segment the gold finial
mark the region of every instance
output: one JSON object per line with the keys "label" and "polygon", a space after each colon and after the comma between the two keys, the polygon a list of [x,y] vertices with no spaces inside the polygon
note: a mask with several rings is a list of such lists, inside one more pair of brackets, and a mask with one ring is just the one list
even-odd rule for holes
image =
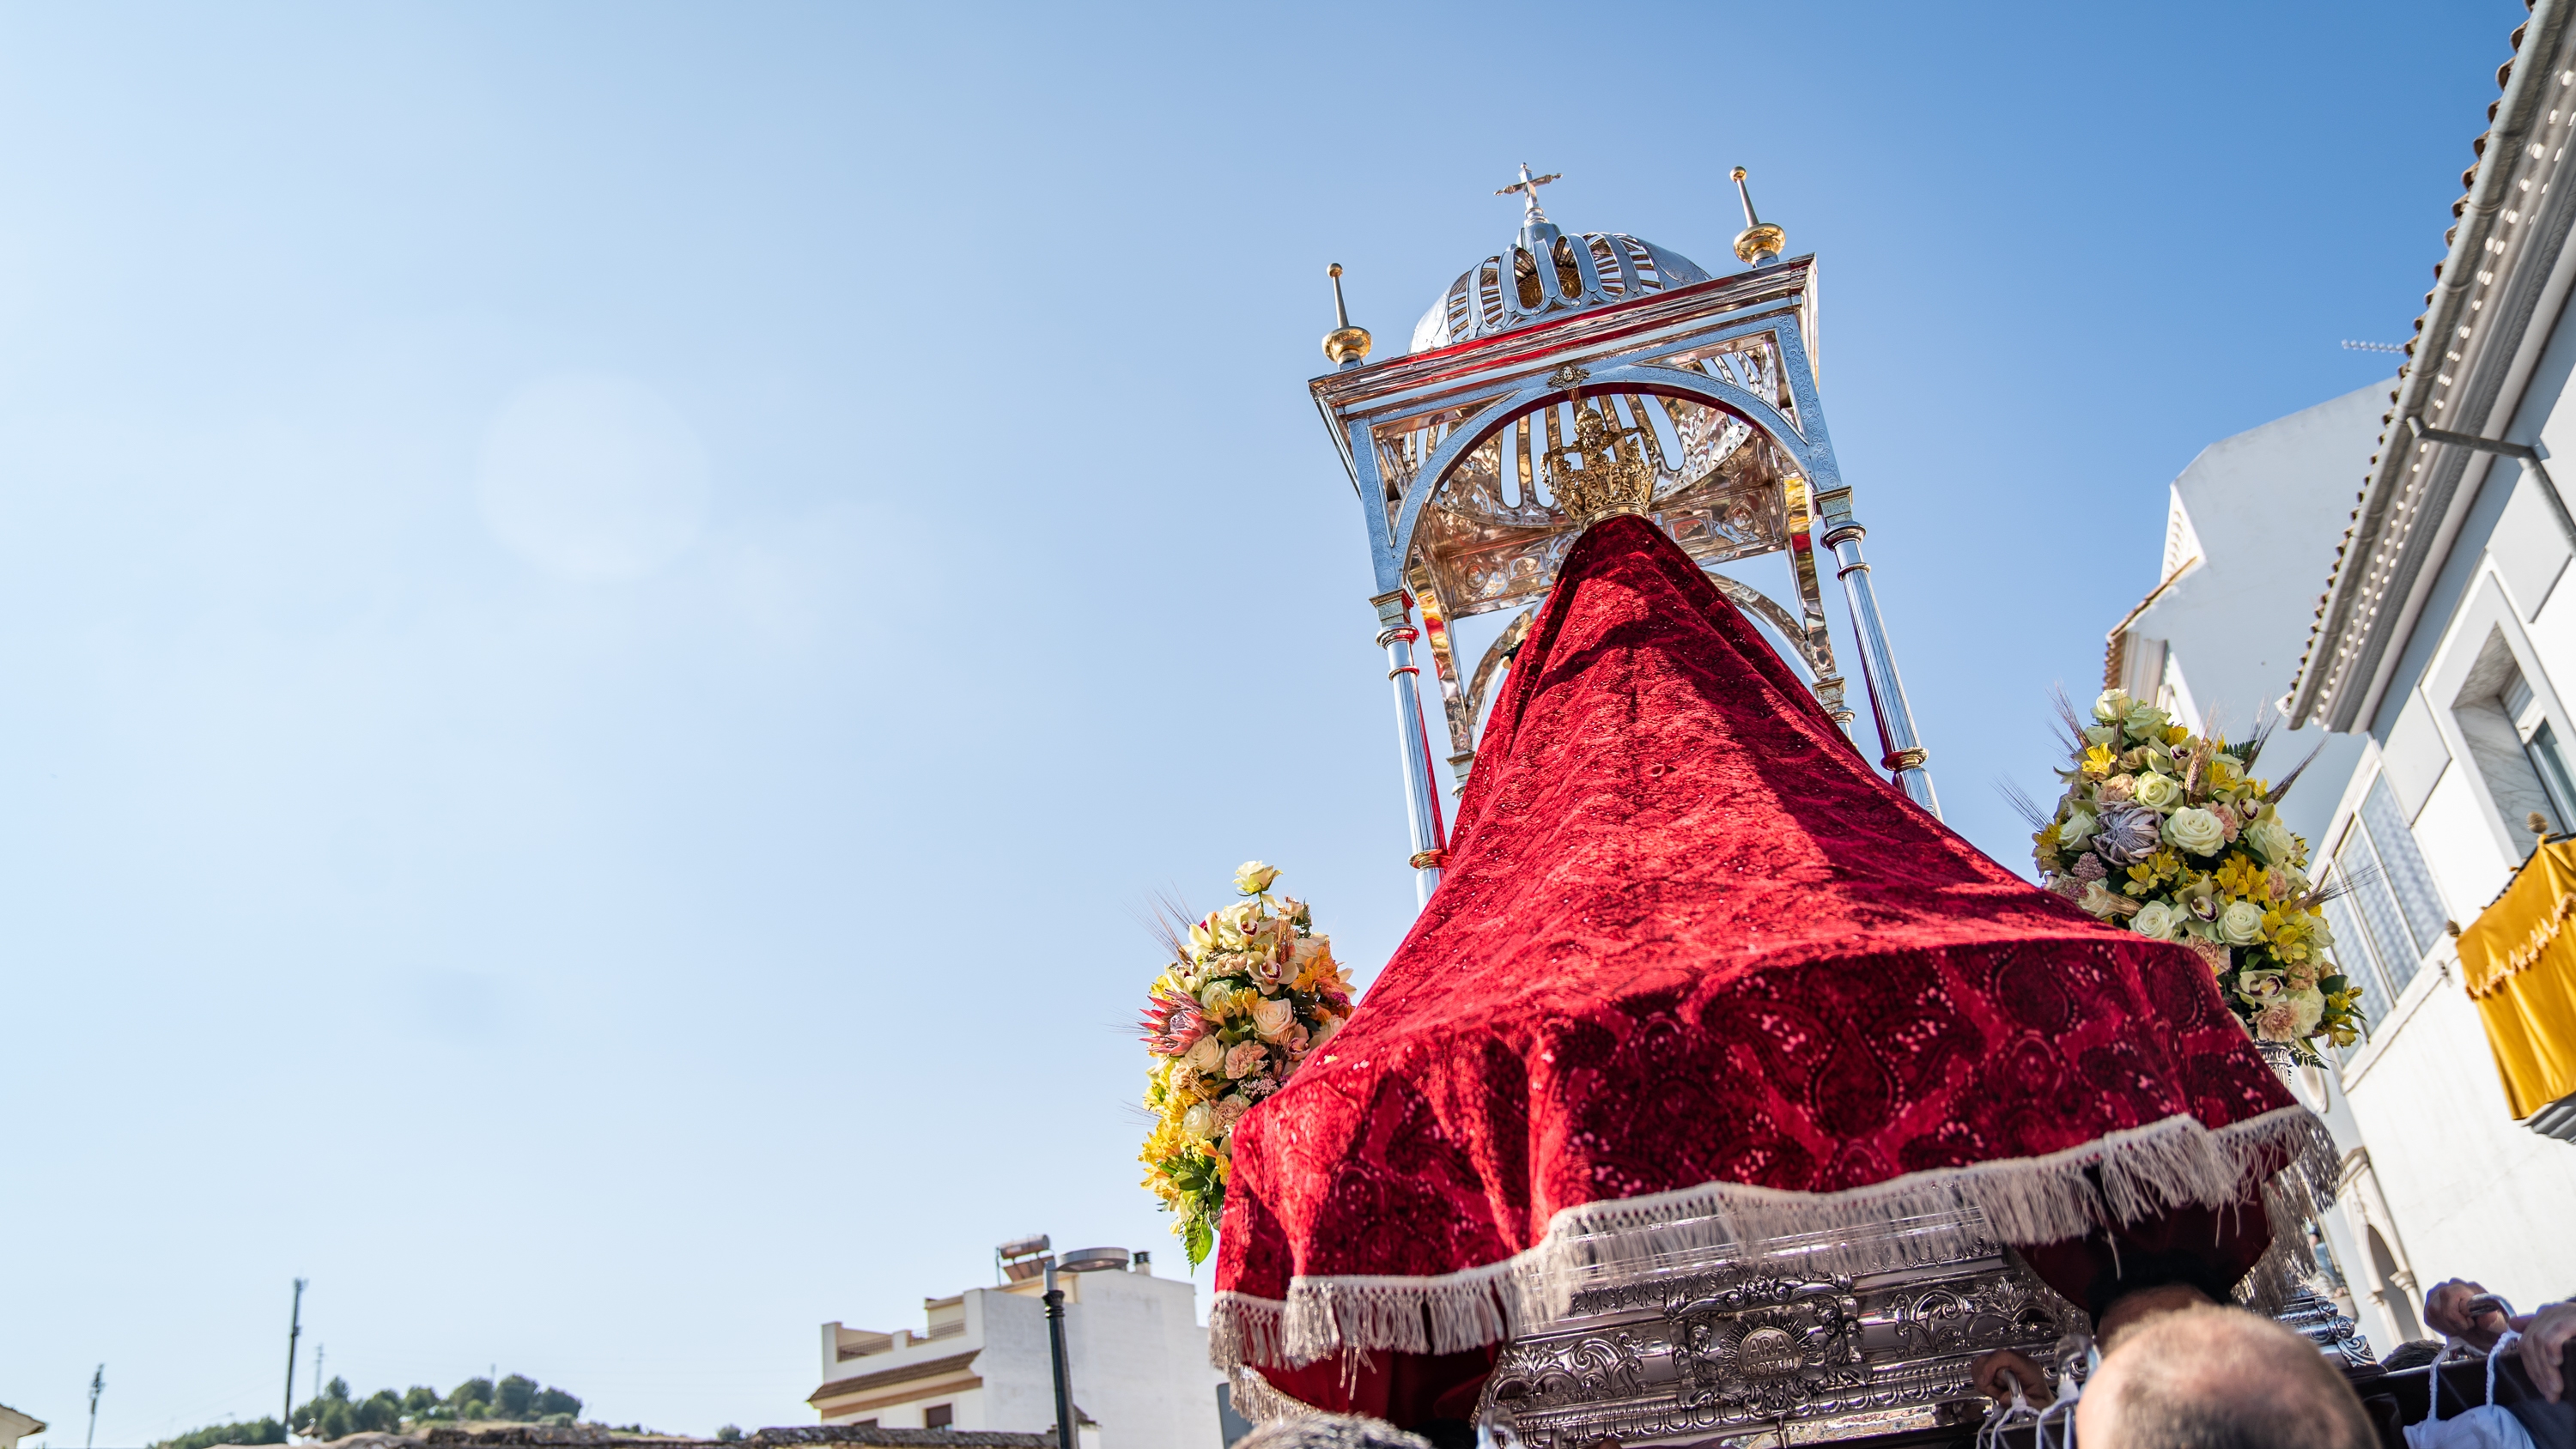
{"label": "gold finial", "polygon": [[1356,366],[1365,359],[1371,348],[1372,340],[1369,332],[1350,323],[1340,281],[1343,269],[1337,261],[1328,267],[1328,276],[1333,284],[1337,327],[1322,340],[1323,353],[1338,367]]}
{"label": "gold finial", "polygon": [[1760,222],[1746,186],[1747,170],[1739,165],[1732,169],[1731,178],[1737,186],[1747,224],[1734,240],[1733,251],[1747,266],[1757,266],[1777,258],[1785,248],[1785,231],[1777,225]]}

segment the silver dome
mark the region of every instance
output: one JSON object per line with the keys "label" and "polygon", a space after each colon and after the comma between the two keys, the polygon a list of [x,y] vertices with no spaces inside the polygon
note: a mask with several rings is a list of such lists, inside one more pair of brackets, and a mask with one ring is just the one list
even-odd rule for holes
{"label": "silver dome", "polygon": [[[1558,315],[1592,309],[1709,279],[1711,275],[1681,255],[1619,232],[1563,234],[1533,206],[1512,246],[1463,273],[1416,324],[1409,351],[1418,353],[1524,328]],[[1553,264],[1542,269],[1538,258],[1546,257]]]}

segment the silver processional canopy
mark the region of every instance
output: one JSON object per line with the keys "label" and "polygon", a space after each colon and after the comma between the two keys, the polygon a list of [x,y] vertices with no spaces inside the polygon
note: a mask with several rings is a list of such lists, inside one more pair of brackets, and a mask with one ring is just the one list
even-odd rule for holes
{"label": "silver processional canopy", "polygon": [[[1335,277],[1337,324],[1323,345],[1337,369],[1309,384],[1363,502],[1377,578],[1376,608],[1397,689],[1420,894],[1427,900],[1443,854],[1441,791],[1414,679],[1413,643],[1427,642],[1442,703],[1452,775],[1461,785],[1472,768],[1484,707],[1572,541],[1608,512],[1645,514],[1707,569],[1720,589],[1771,631],[1831,714],[1850,721],[1821,597],[1816,545],[1835,555],[1887,768],[1916,803],[1938,809],[1859,545],[1862,534],[1833,454],[1818,391],[1815,258],[1780,259],[1786,234],[1755,216],[1738,167],[1747,225],[1731,248],[1748,270],[1715,277],[1679,253],[1618,231],[1564,233],[1537,202],[1538,187],[1560,179],[1522,166],[1520,181],[1501,189],[1524,203],[1512,242],[1460,274],[1420,320],[1406,356],[1368,365],[1369,333],[1349,322]],[[1789,557],[1791,597],[1780,600],[1714,570],[1719,564],[1776,552]],[[1470,668],[1456,656],[1450,629],[1457,620],[1506,609],[1519,611]]]}

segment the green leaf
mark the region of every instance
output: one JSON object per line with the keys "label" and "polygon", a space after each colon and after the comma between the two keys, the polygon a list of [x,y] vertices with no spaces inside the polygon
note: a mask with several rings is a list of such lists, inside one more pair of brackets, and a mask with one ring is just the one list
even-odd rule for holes
{"label": "green leaf", "polygon": [[1207,1258],[1213,1243],[1213,1233],[1204,1217],[1192,1217],[1185,1225],[1183,1244],[1186,1256],[1193,1270]]}

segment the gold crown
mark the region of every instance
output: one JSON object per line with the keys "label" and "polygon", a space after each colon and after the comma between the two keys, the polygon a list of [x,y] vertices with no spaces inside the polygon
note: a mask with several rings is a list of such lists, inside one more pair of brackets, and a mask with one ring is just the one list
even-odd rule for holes
{"label": "gold crown", "polygon": [[1574,438],[1570,443],[1543,451],[1542,458],[1549,487],[1559,509],[1581,530],[1617,514],[1643,514],[1649,509],[1659,472],[1655,459],[1658,444],[1644,425],[1620,427],[1601,403],[1586,403],[1577,394]]}

